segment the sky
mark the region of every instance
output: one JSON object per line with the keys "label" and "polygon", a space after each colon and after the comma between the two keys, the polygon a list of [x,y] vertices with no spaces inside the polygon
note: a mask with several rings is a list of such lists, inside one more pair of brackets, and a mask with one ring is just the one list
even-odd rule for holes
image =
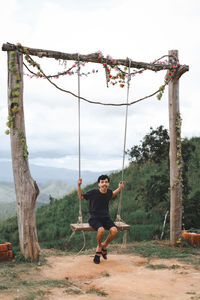
{"label": "sky", "polygon": [[[175,49],[179,51],[180,64],[189,65],[190,70],[181,77],[179,86],[180,102],[180,110],[182,118],[182,138],[200,136],[199,115],[200,108],[199,93],[199,65],[200,41],[198,32],[200,27],[200,2],[196,0],[170,0],[166,1],[154,0],[100,0],[8,0],[0,2],[0,44],[8,42],[16,44],[18,42],[25,46],[71,53],[87,54],[102,51],[104,56],[109,55],[115,58],[124,59],[128,57],[135,61],[151,62],[160,57],[167,54],[169,50]],[[24,106],[26,133],[29,153],[29,160],[31,164],[78,170],[78,116],[77,99],[56,89],[43,79],[30,78],[24,75]],[[81,101],[81,170],[101,171],[118,170],[122,166],[125,114],[125,107],[114,107],[93,105]],[[150,132],[150,127],[156,128],[161,125],[168,129],[169,125],[168,108],[168,88],[160,102],[154,97],[129,107],[126,149],[138,145],[145,135]],[[90,72],[94,69],[99,72],[81,77],[80,88],[81,96],[96,101],[118,103],[126,102],[127,89],[116,86],[107,88],[104,69],[101,65],[89,64],[82,68],[82,72]],[[0,161],[11,161],[10,138],[5,135],[7,115],[7,53],[0,51]],[[133,101],[154,92],[164,83],[165,71],[155,73],[148,71],[131,78],[129,101]],[[56,74],[65,68],[64,63],[51,59],[41,59],[33,57],[47,74]],[[61,87],[77,93],[77,76],[73,75],[53,80]],[[71,66],[75,62],[67,62],[67,68]],[[125,164],[128,165],[128,157]]]}

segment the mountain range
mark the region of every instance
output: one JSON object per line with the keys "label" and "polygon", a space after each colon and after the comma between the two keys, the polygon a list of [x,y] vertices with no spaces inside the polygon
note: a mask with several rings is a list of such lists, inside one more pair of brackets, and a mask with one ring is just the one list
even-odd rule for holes
{"label": "mountain range", "polygon": [[[69,169],[40,166],[29,164],[32,178],[36,181],[39,187],[40,191],[37,201],[37,207],[46,204],[50,203],[50,198],[54,198],[58,199],[69,193],[75,189],[77,184],[78,175],[78,171]],[[16,200],[11,162],[0,162],[0,219],[10,216],[16,213]],[[100,172],[82,171],[83,186],[95,182],[100,174]]]}
{"label": "mountain range", "polygon": [[[36,182],[45,182],[51,180],[59,180],[63,181],[72,186],[76,186],[78,177],[78,171],[69,169],[61,168],[50,167],[34,165],[35,164],[29,164],[31,175]],[[4,181],[13,182],[12,164],[11,162],[3,161],[4,162],[0,162],[0,181]],[[102,172],[82,171],[81,177],[83,178],[83,184],[86,185],[93,182],[97,180],[97,178],[101,173]]]}

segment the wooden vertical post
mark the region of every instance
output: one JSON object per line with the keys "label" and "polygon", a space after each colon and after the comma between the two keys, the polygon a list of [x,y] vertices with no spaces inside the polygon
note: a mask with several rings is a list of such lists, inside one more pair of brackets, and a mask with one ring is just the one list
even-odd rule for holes
{"label": "wooden vertical post", "polygon": [[33,261],[37,261],[39,258],[40,249],[37,237],[35,212],[36,208],[36,201],[39,191],[37,184],[32,178],[30,173],[28,161],[28,155],[26,143],[25,125],[24,121],[23,98],[23,55],[15,51],[8,52],[8,113],[9,111],[8,124],[10,131],[12,162],[15,186],[17,206],[18,223],[20,250],[25,259]]}
{"label": "wooden vertical post", "polygon": [[[170,142],[170,150],[169,154],[170,160],[170,244],[175,247],[177,240],[180,236],[182,228],[182,201],[179,196],[182,192],[181,182],[178,182],[179,171],[177,163],[177,140],[176,123],[177,117],[179,114],[179,78],[174,77],[169,83],[169,120]],[[178,59],[178,50],[170,50],[168,54],[174,56]]]}

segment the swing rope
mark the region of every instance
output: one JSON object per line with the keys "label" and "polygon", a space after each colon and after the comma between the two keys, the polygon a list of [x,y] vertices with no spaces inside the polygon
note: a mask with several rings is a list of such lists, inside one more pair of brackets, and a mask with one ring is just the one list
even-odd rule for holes
{"label": "swing rope", "polygon": [[[80,129],[81,131],[80,124],[80,66],[79,53],[78,56],[78,73],[77,71],[78,79],[78,154],[79,160],[78,164],[79,174],[79,180],[81,177],[81,151],[80,138],[81,140],[80,133]],[[82,223],[82,211],[81,202],[81,198],[79,195],[79,210],[78,223]]]}
{"label": "swing rope", "polygon": [[[78,166],[79,180],[81,177],[81,135],[80,137],[81,131],[81,127],[80,123],[81,119],[80,112],[80,100],[82,99],[80,96],[80,59],[78,54],[78,60],[77,64],[78,68],[77,70],[78,82]],[[127,128],[128,111],[129,101],[129,94],[131,75],[130,71],[131,63],[131,59],[129,59],[129,65],[127,83],[127,97],[126,110],[125,119],[124,140],[123,152],[122,171],[122,182],[124,179],[124,175],[125,155],[126,142]],[[116,221],[125,223],[121,218],[120,214],[121,212],[122,195],[122,191],[120,191],[120,197],[118,205],[118,211]],[[79,207],[78,224],[81,225],[83,224],[82,215],[82,210],[81,206],[82,202],[80,194],[78,197],[79,203]],[[82,252],[85,247],[86,243],[86,239],[85,235],[84,230],[81,230],[83,235],[84,243],[83,241],[83,246],[77,255],[81,252]],[[127,234],[128,233],[124,232],[123,240],[123,244],[122,247],[126,247]],[[68,242],[70,241],[73,235],[78,229],[76,227],[69,239]]]}
{"label": "swing rope", "polygon": [[[129,67],[128,71],[127,86],[127,91],[126,108],[125,119],[124,136],[123,154],[122,167],[122,176],[121,180],[123,183],[124,179],[124,175],[125,157],[126,142],[127,132],[127,127],[128,113],[129,93],[130,87],[131,75],[130,71],[131,63],[131,59],[129,59]],[[116,221],[122,221],[120,214],[121,214],[122,195],[122,189],[120,192],[120,196],[118,206],[118,210],[116,218]]]}

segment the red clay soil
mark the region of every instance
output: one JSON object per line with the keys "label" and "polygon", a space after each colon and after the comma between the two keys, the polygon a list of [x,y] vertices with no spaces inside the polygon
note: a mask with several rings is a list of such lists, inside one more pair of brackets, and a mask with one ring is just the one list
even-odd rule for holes
{"label": "red clay soil", "polygon": [[[132,255],[122,255],[110,254],[107,261],[102,259],[99,265],[93,264],[93,257],[89,255],[52,257],[48,257],[48,263],[40,269],[42,277],[52,279],[73,281],[76,285],[76,289],[66,289],[56,288],[52,289],[46,299],[53,300],[63,300],[61,299],[80,300],[88,299],[95,300],[99,299],[120,300],[159,300],[164,299],[175,300],[200,299],[200,270],[188,264],[181,263],[174,259],[153,259],[149,262],[144,258]],[[153,269],[151,265],[160,265],[159,269]],[[148,267],[150,264],[151,268]]]}

